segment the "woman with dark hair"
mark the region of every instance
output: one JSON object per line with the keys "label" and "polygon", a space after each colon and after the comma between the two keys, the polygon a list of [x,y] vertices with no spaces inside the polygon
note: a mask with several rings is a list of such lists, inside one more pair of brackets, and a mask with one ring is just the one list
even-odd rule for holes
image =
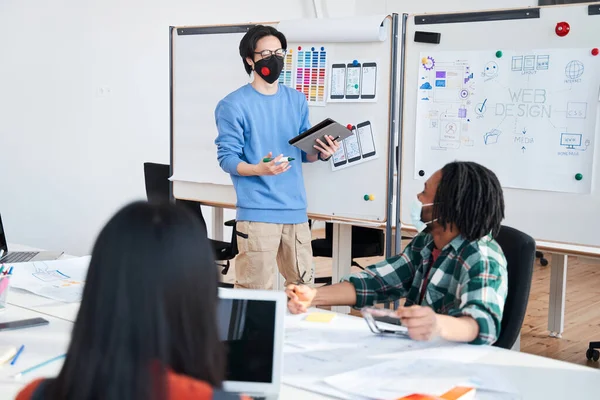
{"label": "woman with dark hair", "polygon": [[169,399],[211,399],[218,394],[225,398],[240,398],[220,392],[225,372],[225,349],[219,338],[217,323],[218,277],[211,248],[204,230],[196,217],[182,208],[167,204],[152,204],[140,202],[126,206],[111,219],[100,233],[93,250],[81,304],[64,364],[57,378],[33,381],[17,396],[17,400],[38,399],[109,399],[114,400]]}

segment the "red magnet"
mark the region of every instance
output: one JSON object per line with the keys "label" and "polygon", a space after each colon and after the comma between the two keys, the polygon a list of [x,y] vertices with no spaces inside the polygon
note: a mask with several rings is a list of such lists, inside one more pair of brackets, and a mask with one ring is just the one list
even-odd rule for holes
{"label": "red magnet", "polygon": [[352,130],[353,126],[352,124],[348,124],[347,127],[348,130]]}
{"label": "red magnet", "polygon": [[262,67],[261,70],[262,75],[267,76],[271,75],[270,74],[270,70],[269,68],[265,66],[266,67]]}
{"label": "red magnet", "polygon": [[570,29],[570,25],[566,22],[562,21],[564,22],[561,22],[557,23],[555,30],[556,34],[561,37],[563,37],[567,35],[569,33]]}
{"label": "red magnet", "polygon": [[600,53],[600,52],[598,48],[594,48],[591,50],[591,54],[594,56],[598,56]]}
{"label": "red magnet", "polygon": [[302,48],[301,46],[298,46],[298,47],[299,52]]}

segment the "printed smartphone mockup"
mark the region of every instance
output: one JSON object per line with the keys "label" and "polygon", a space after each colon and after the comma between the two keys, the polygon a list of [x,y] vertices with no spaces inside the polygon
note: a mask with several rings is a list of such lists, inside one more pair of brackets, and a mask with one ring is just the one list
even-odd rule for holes
{"label": "printed smartphone mockup", "polygon": [[363,158],[367,158],[372,156],[376,154],[375,146],[374,141],[371,124],[368,120],[357,125],[357,134]]}
{"label": "printed smartphone mockup", "polygon": [[356,127],[352,127],[352,135],[345,139],[344,138],[344,142],[346,149],[347,160],[349,163],[357,161],[361,159],[361,153],[357,135]]}
{"label": "printed smartphone mockup", "polygon": [[334,154],[332,158],[333,158],[333,163],[334,167],[338,167],[347,163],[347,158],[345,146],[344,141],[342,141],[339,148]]}
{"label": "printed smartphone mockup", "polygon": [[364,63],[362,67],[362,75],[360,87],[361,91],[361,99],[374,99],[376,94],[377,70],[377,64],[373,62]]}
{"label": "printed smartphone mockup", "polygon": [[361,63],[355,64],[351,63],[347,64],[347,65],[346,88],[346,94],[345,92],[346,99],[358,99],[360,94]]}
{"label": "printed smartphone mockup", "polygon": [[345,95],[346,83],[346,64],[333,64],[332,67],[331,83],[330,96],[331,99],[343,99]]}

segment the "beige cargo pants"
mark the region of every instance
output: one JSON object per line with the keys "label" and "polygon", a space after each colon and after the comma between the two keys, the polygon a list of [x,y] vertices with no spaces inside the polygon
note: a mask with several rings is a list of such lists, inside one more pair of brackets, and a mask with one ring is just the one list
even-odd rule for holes
{"label": "beige cargo pants", "polygon": [[235,261],[236,288],[273,290],[275,273],[278,269],[285,279],[285,285],[303,283],[312,284],[314,279],[314,268],[311,243],[312,238],[308,223],[298,224],[278,224],[242,221],[237,221],[236,226],[236,234],[239,253]]}

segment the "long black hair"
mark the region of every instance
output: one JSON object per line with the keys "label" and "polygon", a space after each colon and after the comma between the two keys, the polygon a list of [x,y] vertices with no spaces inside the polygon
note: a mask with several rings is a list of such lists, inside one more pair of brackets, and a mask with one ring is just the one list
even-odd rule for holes
{"label": "long black hair", "polygon": [[443,226],[454,225],[467,240],[475,241],[491,233],[493,237],[497,236],[504,218],[505,209],[503,191],[497,176],[489,169],[474,162],[462,162],[456,161],[445,165],[441,170],[442,176],[436,191],[433,209],[433,217]]}
{"label": "long black hair", "polygon": [[218,273],[206,233],[197,218],[187,210],[173,205],[138,202],[125,207],[110,220],[100,233],[93,250],[81,304],[65,362],[59,376],[48,384],[45,399],[100,399],[123,400],[166,399],[167,388],[166,369],[204,381],[215,387],[221,387],[225,369],[225,354],[217,330]]}

